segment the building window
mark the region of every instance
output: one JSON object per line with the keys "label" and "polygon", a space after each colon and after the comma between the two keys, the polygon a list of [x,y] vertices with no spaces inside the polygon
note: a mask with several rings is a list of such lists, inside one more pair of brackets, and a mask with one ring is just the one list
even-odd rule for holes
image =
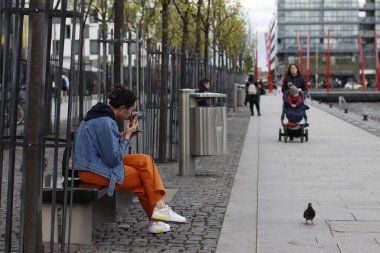
{"label": "building window", "polygon": [[74,45],[74,54],[79,55],[79,49],[80,43],[79,45],[79,40],[75,40]]}
{"label": "building window", "polygon": [[98,14],[94,13],[90,15],[90,23],[97,23],[96,15]]}
{"label": "building window", "polygon": [[53,18],[52,19],[52,23],[55,24],[60,24],[61,20],[61,18],[55,17]]}
{"label": "building window", "polygon": [[98,54],[98,44],[97,40],[90,40],[90,54]]}
{"label": "building window", "polygon": [[71,35],[71,26],[70,25],[66,25],[65,28],[65,39],[70,39]]}
{"label": "building window", "polygon": [[53,40],[53,55],[58,55],[59,53],[59,41],[57,40]]}
{"label": "building window", "polygon": [[84,38],[89,38],[89,26],[87,25],[85,25],[84,30]]}

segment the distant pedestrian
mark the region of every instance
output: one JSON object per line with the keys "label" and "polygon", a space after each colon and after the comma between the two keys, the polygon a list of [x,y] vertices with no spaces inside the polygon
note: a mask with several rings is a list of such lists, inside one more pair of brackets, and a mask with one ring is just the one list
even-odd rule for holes
{"label": "distant pedestrian", "polygon": [[258,90],[260,91],[259,94],[260,95],[265,95],[265,91],[264,84],[263,80],[260,78],[258,84]]}
{"label": "distant pedestrian", "polygon": [[260,110],[258,90],[259,83],[256,81],[255,83],[254,76],[252,75],[250,75],[246,84],[246,101],[249,102],[250,109],[251,113],[251,116],[255,116],[254,115],[253,105],[255,105],[259,116],[261,116]]}
{"label": "distant pedestrian", "polygon": [[284,78],[282,88],[282,92],[284,95],[288,89],[289,91],[289,87],[290,83],[301,89],[306,95],[307,91],[307,88],[305,80],[301,74],[297,65],[295,64],[290,64],[290,65],[287,72],[285,77]]}
{"label": "distant pedestrian", "polygon": [[277,85],[276,96],[283,96],[282,90],[283,82],[283,77],[280,77],[282,78],[278,81]]}
{"label": "distant pedestrian", "polygon": [[[211,83],[209,79],[208,78],[204,78],[199,81],[198,88],[196,89],[196,93],[203,93],[208,92],[211,86]],[[203,98],[198,100],[198,106],[209,106],[209,104],[206,98]]]}
{"label": "distant pedestrian", "polygon": [[66,96],[68,95],[69,87],[70,85],[68,76],[67,72],[64,72],[62,75],[62,81],[61,92],[61,96]]}

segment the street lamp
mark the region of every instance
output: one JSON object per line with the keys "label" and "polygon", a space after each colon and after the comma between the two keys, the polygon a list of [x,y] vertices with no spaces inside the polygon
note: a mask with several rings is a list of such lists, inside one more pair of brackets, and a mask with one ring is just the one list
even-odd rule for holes
{"label": "street lamp", "polygon": [[317,41],[316,46],[316,57],[315,72],[315,78],[316,82],[315,87],[316,91],[318,88],[318,47],[319,43]]}

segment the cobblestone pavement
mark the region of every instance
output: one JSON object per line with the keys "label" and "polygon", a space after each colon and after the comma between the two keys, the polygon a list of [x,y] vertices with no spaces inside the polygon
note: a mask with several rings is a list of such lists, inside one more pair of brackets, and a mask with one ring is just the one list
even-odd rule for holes
{"label": "cobblestone pavement", "polygon": [[[148,222],[144,212],[139,203],[128,203],[118,209],[116,222],[98,225],[93,232],[94,244],[89,246],[72,245],[69,252],[112,252],[116,253],[123,252],[215,252],[226,209],[245,137],[249,120],[249,114],[247,108],[242,108],[239,113],[229,115],[227,120],[228,130],[228,153],[221,156],[213,156],[197,158],[197,177],[178,177],[178,163],[167,163],[157,164],[161,176],[167,189],[179,189],[173,199],[168,203],[174,210],[187,218],[188,224],[171,224],[171,231],[167,233],[154,235],[147,233],[147,226]],[[19,169],[17,169],[14,210],[15,214],[19,213],[20,204],[18,192],[21,178]],[[3,178],[0,220],[5,221],[5,209],[6,205],[4,192],[6,187],[6,172]],[[19,215],[15,215],[14,220],[13,248],[17,252],[19,228]],[[5,222],[0,223],[0,252],[4,247],[4,238]],[[18,151],[16,168],[21,166],[21,155]],[[5,154],[3,159],[7,160],[8,154]]]}

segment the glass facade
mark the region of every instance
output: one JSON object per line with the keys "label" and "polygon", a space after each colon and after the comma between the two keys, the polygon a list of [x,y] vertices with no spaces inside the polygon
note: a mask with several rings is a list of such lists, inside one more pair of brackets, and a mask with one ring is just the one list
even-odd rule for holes
{"label": "glass facade", "polygon": [[[327,35],[329,30],[330,34],[331,63],[336,75],[340,70],[343,76],[357,71],[359,49],[358,42],[358,34],[361,33],[365,55],[366,59],[374,59],[374,35],[375,29],[380,37],[380,0],[368,0],[364,1],[354,0],[277,0],[277,8],[276,19],[277,27],[275,31],[277,39],[276,42],[276,49],[277,73],[281,73],[288,64],[293,62],[298,64],[298,55],[297,32],[300,37],[302,51],[304,55],[306,54],[308,33],[310,33],[310,60],[312,65],[317,60],[322,70],[326,60],[326,54],[328,43]],[[366,60],[366,66],[373,69],[374,62],[371,60]],[[380,49],[380,39],[378,39],[378,45]],[[342,65],[340,68],[338,64]]]}

